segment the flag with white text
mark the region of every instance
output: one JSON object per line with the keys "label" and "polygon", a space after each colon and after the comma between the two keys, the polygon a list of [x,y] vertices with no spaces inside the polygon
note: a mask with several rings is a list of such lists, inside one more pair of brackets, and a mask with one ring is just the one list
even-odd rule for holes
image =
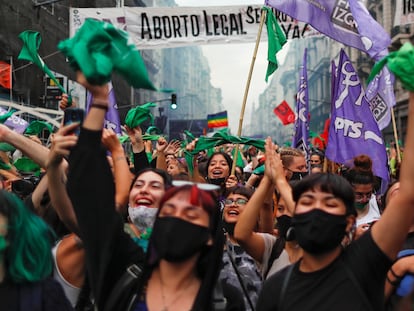
{"label": "flag with white text", "polygon": [[331,118],[328,143],[325,154],[327,158],[334,162],[344,164],[350,164],[355,156],[365,154],[372,158],[373,166],[373,173],[383,179],[382,188],[383,190],[389,180],[386,149],[381,132],[371,112],[358,76],[344,51],[341,50],[340,57],[336,72],[333,78],[335,82],[335,90],[333,93],[331,109]]}
{"label": "flag with white text", "polygon": [[[298,20],[308,23],[313,27],[322,33],[344,44],[366,52],[373,58],[377,59],[377,56],[383,52],[390,45],[391,41],[390,37],[386,31],[375,21],[360,1],[356,0],[344,1],[346,0],[321,0],[317,1],[301,0],[266,0],[265,4],[274,8]],[[356,25],[361,23],[365,24],[369,23],[370,26],[364,36],[359,33]],[[359,20],[351,13],[358,11],[362,11],[358,14]],[[351,3],[354,9],[351,11]]]}
{"label": "flag with white text", "polygon": [[302,149],[308,157],[309,153],[309,113],[308,92],[307,69],[307,49],[305,49],[303,59],[303,63],[301,69],[299,81],[298,91],[296,97],[296,111],[297,117],[295,123],[295,131],[292,143],[292,147]]}

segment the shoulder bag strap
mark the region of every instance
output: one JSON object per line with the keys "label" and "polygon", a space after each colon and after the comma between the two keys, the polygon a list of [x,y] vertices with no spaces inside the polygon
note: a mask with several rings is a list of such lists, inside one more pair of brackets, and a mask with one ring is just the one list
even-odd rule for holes
{"label": "shoulder bag strap", "polygon": [[255,310],[254,306],[249,296],[246,288],[239,271],[236,265],[233,257],[229,248],[229,243],[227,239],[226,241],[226,245],[227,253],[233,268],[237,276],[239,282],[241,286],[243,293],[247,300],[251,309],[251,310]]}
{"label": "shoulder bag strap", "polygon": [[106,303],[104,310],[107,311],[117,310],[117,307],[119,307],[119,299],[126,294],[131,287],[135,288],[135,284],[138,284],[141,278],[142,273],[142,269],[136,264],[131,264],[126,270],[122,276],[117,282],[114,287]]}

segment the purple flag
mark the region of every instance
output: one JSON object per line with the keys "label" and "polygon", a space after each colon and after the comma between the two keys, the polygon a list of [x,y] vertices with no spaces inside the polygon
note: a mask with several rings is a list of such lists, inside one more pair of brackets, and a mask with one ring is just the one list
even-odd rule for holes
{"label": "purple flag", "polygon": [[332,161],[343,164],[349,164],[356,155],[365,154],[372,158],[373,166],[373,173],[383,179],[382,190],[384,190],[389,180],[386,149],[381,132],[371,112],[358,77],[352,65],[344,51],[341,50],[339,63],[337,68],[336,85],[335,96],[332,97],[331,114],[331,119],[328,143],[326,151],[326,157]]}
{"label": "purple flag", "polygon": [[[322,33],[342,43],[356,48],[366,52],[375,60],[391,43],[390,37],[386,32],[372,17],[359,1],[355,0],[320,0],[316,1],[302,0],[266,0],[265,4],[274,8],[300,21],[308,23],[313,27]],[[357,25],[369,25],[363,36],[358,32]],[[350,5],[352,1],[352,14]]]}
{"label": "purple flag", "polygon": [[[395,106],[394,82],[395,78],[385,65],[380,73],[371,81],[366,90],[366,96],[373,114],[378,124],[380,130],[381,130],[388,126],[391,120],[391,113],[390,109]],[[356,21],[358,21],[357,26],[358,31],[364,43],[365,38],[370,38],[371,41],[376,42],[384,41],[384,44],[390,42],[388,33],[372,18],[370,17],[369,13],[360,1],[356,0],[349,0],[350,9]],[[384,57],[388,54],[388,49],[387,48],[374,55],[369,54],[376,61]],[[375,32],[371,30],[375,28]]]}
{"label": "purple flag", "polygon": [[295,123],[295,134],[292,143],[292,147],[302,149],[305,153],[307,159],[309,155],[309,115],[308,92],[307,69],[307,49],[305,49],[303,58],[303,62],[300,75],[298,90],[296,98],[296,111],[297,117]]}
{"label": "purple flag", "polygon": [[[112,129],[118,136],[122,136],[122,131],[121,127],[119,114],[117,109],[117,105],[113,88],[112,83],[110,83],[109,88],[110,88],[109,95],[109,105],[108,110],[105,116],[105,122],[104,127],[108,129]],[[88,91],[87,98],[87,110],[89,110],[90,104],[91,104],[93,100],[93,96]]]}
{"label": "purple flag", "polygon": [[393,85],[395,80],[394,76],[385,65],[381,70],[368,85],[366,91],[366,97],[373,115],[378,125],[380,130],[382,130],[388,126],[391,120],[391,110],[396,104],[394,89]]}
{"label": "purple flag", "polygon": [[[28,127],[29,123],[25,120],[15,115],[11,115],[4,123],[4,124],[15,131],[20,134],[23,134],[26,128]],[[0,107],[0,115],[4,115],[4,114],[8,113],[8,111]]]}

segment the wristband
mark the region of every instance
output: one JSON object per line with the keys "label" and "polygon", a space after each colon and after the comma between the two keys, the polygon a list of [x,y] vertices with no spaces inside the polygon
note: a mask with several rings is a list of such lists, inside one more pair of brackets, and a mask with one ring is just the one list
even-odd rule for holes
{"label": "wristband", "polygon": [[90,108],[95,108],[103,110],[108,111],[108,108],[107,104],[95,102],[93,102],[90,106]]}

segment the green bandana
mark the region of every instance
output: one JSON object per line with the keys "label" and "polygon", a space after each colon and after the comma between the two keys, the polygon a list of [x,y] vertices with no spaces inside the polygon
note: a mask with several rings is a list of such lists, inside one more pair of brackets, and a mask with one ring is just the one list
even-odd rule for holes
{"label": "green bandana", "polygon": [[407,42],[397,51],[389,53],[388,55],[375,64],[370,75],[368,79],[368,83],[378,74],[386,64],[389,70],[395,74],[401,81],[404,89],[411,91],[414,91],[414,81],[412,77],[414,70],[414,47],[411,43]]}
{"label": "green bandana", "polygon": [[6,113],[0,116],[0,123],[2,124],[17,111],[15,110],[11,110]]}
{"label": "green bandana", "polygon": [[125,123],[130,129],[137,127],[149,118],[151,120],[151,124],[155,123],[154,122],[154,118],[152,114],[151,113],[150,108],[156,106],[156,104],[150,102],[140,106],[138,106],[134,108],[129,110],[125,118]]}
{"label": "green bandana", "polygon": [[111,24],[93,19],[86,19],[83,25],[76,33],[74,37],[62,41],[58,44],[58,48],[68,59],[71,66],[74,70],[81,70],[90,84],[103,85],[111,80],[111,75],[113,70],[117,71],[129,84],[136,88],[140,88],[156,90],[151,81],[149,80],[147,70],[139,52],[126,32],[117,28]]}
{"label": "green bandana", "polygon": [[194,173],[193,172],[193,156],[197,154],[201,151],[210,149],[217,146],[229,143],[238,144],[245,144],[254,146],[260,150],[264,151],[264,146],[265,142],[264,140],[260,140],[242,137],[232,136],[228,134],[228,129],[224,129],[217,132],[211,137],[207,137],[203,136],[199,138],[194,149],[190,152],[185,150],[185,157],[188,167],[190,174]]}
{"label": "green bandana", "polygon": [[9,152],[13,152],[17,149],[15,147],[7,143],[1,142],[0,143],[0,151]]}
{"label": "green bandana", "polygon": [[38,121],[38,120],[30,123],[28,127],[25,129],[24,134],[29,135],[37,135],[42,132],[43,129],[47,129],[50,133],[53,133],[53,126],[50,124],[44,121]]}
{"label": "green bandana", "polygon": [[21,172],[28,172],[26,173],[32,172],[36,175],[38,176],[40,173],[40,166],[31,159],[26,157],[22,157],[18,159],[12,164]]}
{"label": "green bandana", "polygon": [[151,126],[146,130],[146,134],[152,135],[155,134],[161,134],[161,130],[155,126]]}

